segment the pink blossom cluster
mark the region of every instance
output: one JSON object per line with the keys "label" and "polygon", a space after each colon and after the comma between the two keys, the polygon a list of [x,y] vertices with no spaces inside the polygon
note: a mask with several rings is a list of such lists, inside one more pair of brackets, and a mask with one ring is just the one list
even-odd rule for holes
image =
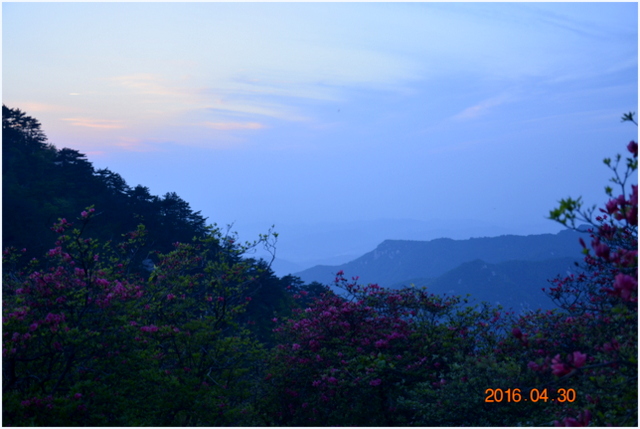
{"label": "pink blossom cluster", "polygon": [[589,410],[584,410],[579,413],[577,418],[570,417],[566,417],[561,421],[554,421],[554,426],[559,427],[584,427],[588,426],[591,421],[592,415]]}

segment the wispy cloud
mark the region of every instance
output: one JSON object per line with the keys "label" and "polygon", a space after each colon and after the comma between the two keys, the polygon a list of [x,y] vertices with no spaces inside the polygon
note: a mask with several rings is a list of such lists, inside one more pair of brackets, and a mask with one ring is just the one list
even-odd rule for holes
{"label": "wispy cloud", "polygon": [[472,106],[465,109],[460,112],[452,117],[452,119],[457,120],[471,120],[487,114],[494,108],[501,105],[511,101],[511,97],[506,95],[501,95],[499,96],[490,98]]}
{"label": "wispy cloud", "polygon": [[205,122],[203,125],[206,127],[211,128],[217,130],[221,130],[225,131],[230,130],[244,130],[242,129],[250,130],[254,130],[266,128],[263,124],[255,122]]}
{"label": "wispy cloud", "polygon": [[110,79],[114,83],[119,86],[130,89],[138,94],[145,94],[150,95],[178,97],[192,96],[193,92],[186,88],[181,88],[158,75],[145,73],[131,75],[114,77]]}
{"label": "wispy cloud", "polygon": [[114,143],[114,145],[122,149],[127,151],[138,152],[150,152],[159,151],[158,147],[150,144],[140,139],[124,137],[120,137],[117,142]]}
{"label": "wispy cloud", "polygon": [[202,95],[203,88],[199,88],[187,77],[176,77],[171,79],[159,74],[142,73],[133,75],[117,76],[108,79],[112,85],[124,91],[123,100],[128,100],[130,114],[135,117],[149,119],[156,121],[161,117],[163,122],[169,118],[173,119],[184,113],[208,107],[208,99]]}
{"label": "wispy cloud", "polygon": [[[291,108],[268,99],[282,94],[274,94],[267,91],[261,92],[258,86],[248,88],[236,84],[229,80],[222,78],[212,86],[198,85],[189,78],[169,79],[157,74],[142,73],[131,75],[113,77],[109,79],[112,83],[131,92],[137,97],[133,103],[140,103],[141,108],[157,117],[162,112],[166,113],[179,111],[184,112],[204,111],[204,110],[254,116],[265,116],[288,120],[305,120]],[[150,104],[157,106],[161,109],[149,110]],[[247,128],[242,125],[241,129]]]}
{"label": "wispy cloud", "polygon": [[125,128],[124,124],[119,120],[115,120],[97,119],[89,118],[78,117],[74,118],[62,118],[63,121],[67,121],[73,126],[92,128],[105,129],[118,129]]}
{"label": "wispy cloud", "polygon": [[20,102],[14,105],[27,113],[27,114],[43,112],[62,112],[70,110],[68,107],[60,105],[51,104],[35,102]]}

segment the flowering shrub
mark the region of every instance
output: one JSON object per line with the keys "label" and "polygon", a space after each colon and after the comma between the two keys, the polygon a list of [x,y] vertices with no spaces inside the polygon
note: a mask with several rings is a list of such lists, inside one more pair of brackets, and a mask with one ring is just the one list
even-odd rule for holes
{"label": "flowering shrub", "polygon": [[[544,353],[530,364],[530,368],[543,374],[549,372],[562,380],[573,378],[584,396],[579,413],[576,409],[566,409],[560,414],[563,418],[554,423],[558,425],[585,425],[590,423],[637,426],[637,344],[638,308],[637,304],[638,254],[637,228],[638,224],[638,185],[627,183],[636,176],[638,145],[633,141],[626,146],[630,156],[625,159],[625,172],[620,172],[622,158],[619,154],[614,160],[605,159],[604,163],[614,172],[611,182],[619,189],[620,194],[615,197],[613,187],[604,188],[609,199],[603,208],[583,209],[580,200],[565,199],[560,201],[560,207],[551,212],[551,218],[571,228],[576,228],[576,222],[585,222],[590,226],[591,250],[582,239],[581,244],[585,255],[582,272],[554,279],[548,293],[569,315],[558,322],[555,332],[562,332],[565,338],[557,338],[549,345],[550,335],[542,336],[539,341],[547,346]],[[633,115],[625,115],[625,120],[633,120]],[[551,357],[554,349],[560,352]]]}
{"label": "flowering shrub", "polygon": [[[60,234],[55,247],[46,254],[46,265],[42,266],[34,259],[26,271],[16,272],[17,255],[13,249],[4,250],[3,295],[3,380],[4,402],[3,413],[6,422],[14,424],[27,421],[55,424],[55,416],[61,418],[60,424],[85,421],[88,402],[92,401],[94,395],[72,396],[81,393],[81,386],[99,378],[104,364],[112,363],[123,343],[116,317],[123,309],[126,302],[140,297],[143,291],[141,286],[122,276],[128,261],[123,258],[120,266],[106,267],[101,260],[118,257],[118,251],[107,246],[103,247],[93,240],[82,238],[81,233],[94,209],[90,208],[82,215],[81,228],[72,230],[73,224],[65,219],[60,220],[51,228]],[[135,246],[139,240],[133,239],[127,244]],[[15,408],[7,406],[13,402],[21,404]],[[70,415],[69,406],[75,410]],[[138,232],[144,236],[144,228]]]}
{"label": "flowering shrub", "polygon": [[416,388],[428,387],[435,398],[460,379],[460,363],[485,355],[506,332],[508,316],[486,306],[479,309],[463,308],[464,301],[457,297],[442,297],[427,293],[424,289],[410,288],[391,290],[374,285],[360,286],[355,281],[348,282],[340,271],[336,279],[336,286],[346,289],[349,299],[328,292],[305,309],[300,308],[293,317],[278,324],[275,329],[281,341],[274,351],[270,376],[268,382],[272,392],[263,413],[265,423],[281,425],[364,425],[369,426],[418,424],[415,411],[403,397]]}
{"label": "flowering shrub", "polygon": [[[243,292],[255,279],[249,271],[250,266],[239,257],[242,250],[220,249],[219,238],[214,235],[193,244],[176,243],[175,250],[166,255],[158,255],[159,260],[147,284],[146,293],[127,314],[125,329],[134,341],[133,351],[140,359],[135,380],[126,396],[134,397],[138,406],[161,425],[206,425],[211,426],[236,422],[240,408],[246,405],[249,395],[249,376],[259,367],[260,347],[245,328],[236,322],[249,302]],[[171,389],[159,390],[157,386],[167,386]]]}
{"label": "flowering shrub", "polygon": [[156,266],[148,280],[137,274],[131,262],[144,243],[146,232],[143,226],[125,236],[125,241],[115,246],[82,237],[85,227],[95,216],[93,208],[88,208],[78,217],[79,228],[72,229],[74,224],[62,218],[51,228],[60,235],[54,248],[47,252],[45,264],[33,261],[23,270],[18,269],[19,252],[8,248],[3,255],[3,419],[7,425],[174,425],[211,425],[237,423],[242,418],[241,411],[249,402],[248,376],[259,369],[260,348],[236,321],[248,302],[242,293],[258,273],[240,257],[245,247],[226,242],[219,230],[212,228],[208,236],[191,244],[176,244],[173,252],[157,256]]}

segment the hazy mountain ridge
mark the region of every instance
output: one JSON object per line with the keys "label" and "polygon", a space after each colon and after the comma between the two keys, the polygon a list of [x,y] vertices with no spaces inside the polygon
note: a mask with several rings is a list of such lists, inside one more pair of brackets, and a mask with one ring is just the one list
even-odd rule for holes
{"label": "hazy mountain ridge", "polygon": [[435,278],[463,263],[479,259],[489,263],[497,263],[512,260],[541,260],[568,257],[580,257],[579,233],[569,230],[565,230],[555,234],[546,234],[522,236],[510,235],[457,240],[442,238],[426,241],[398,240],[385,240],[373,250],[350,262],[335,266],[320,265],[294,274],[306,282],[316,281],[330,285],[336,272],[342,270],[348,276],[359,276],[361,283],[376,283],[382,286],[388,286],[413,278]]}
{"label": "hazy mountain ridge", "polygon": [[546,234],[522,236],[510,235],[459,240],[441,238],[428,241],[394,240],[385,240],[373,250],[348,263],[336,266],[318,266],[296,273],[304,282],[317,281],[331,286],[336,272],[343,270],[347,278],[358,276],[361,284],[376,283],[382,286],[395,288],[413,283],[417,286],[426,286],[434,293],[443,293],[461,295],[472,294],[472,298],[511,307],[551,308],[554,304],[540,290],[547,286],[549,280],[574,268],[574,262],[581,258],[579,239],[582,234],[568,229],[555,234]]}
{"label": "hazy mountain ridge", "polygon": [[549,288],[549,280],[573,271],[579,258],[568,257],[539,261],[507,261],[493,264],[480,260],[466,262],[438,277],[433,279],[419,278],[391,285],[392,289],[411,285],[427,287],[430,293],[441,295],[462,295],[471,294],[470,300],[477,302],[485,301],[495,305],[501,305],[506,308],[523,309],[535,309],[539,308],[548,309],[556,307],[553,301],[542,292],[542,288]]}
{"label": "hazy mountain ridge", "polygon": [[[507,227],[472,219],[440,219],[434,218],[429,220],[401,219],[382,219],[347,222],[338,222],[306,223],[275,225],[274,230],[279,233],[276,258],[272,267],[280,276],[303,271],[318,265],[337,266],[350,262],[374,249],[385,240],[413,240],[426,241],[446,237],[451,239],[462,240],[474,237],[493,237],[505,235],[520,235],[554,233],[560,231],[561,227],[547,221],[536,224],[523,224],[516,226]],[[242,230],[242,236],[251,239],[266,231],[270,225],[266,224],[240,224],[233,227]],[[258,255],[270,259],[267,253]]]}

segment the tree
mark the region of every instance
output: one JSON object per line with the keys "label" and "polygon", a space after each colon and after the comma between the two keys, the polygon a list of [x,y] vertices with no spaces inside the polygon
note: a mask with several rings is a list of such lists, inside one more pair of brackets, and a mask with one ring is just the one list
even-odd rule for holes
{"label": "tree", "polygon": [[3,106],[3,219],[3,245],[27,249],[26,258],[40,257],[47,249],[45,243],[54,238],[48,227],[58,218],[72,218],[85,207],[92,205],[100,209],[101,222],[89,225],[91,236],[103,240],[116,240],[120,237],[113,233],[134,229],[141,221],[148,227],[149,241],[157,251],[169,252],[174,241],[188,242],[195,236],[203,237],[206,233],[206,220],[199,212],[195,212],[176,193],[168,193],[162,198],[150,195],[148,188],[141,186],[131,189],[120,175],[108,169],[95,170],[85,154],[70,148],[57,149],[49,144],[39,122],[18,109],[13,109]]}
{"label": "tree", "polygon": [[47,138],[41,128],[41,124],[35,118],[28,116],[19,109],[13,109],[9,108],[3,104],[2,112],[3,120],[3,141],[8,141],[20,144],[28,148],[29,152],[34,152],[38,150],[47,148]]}

